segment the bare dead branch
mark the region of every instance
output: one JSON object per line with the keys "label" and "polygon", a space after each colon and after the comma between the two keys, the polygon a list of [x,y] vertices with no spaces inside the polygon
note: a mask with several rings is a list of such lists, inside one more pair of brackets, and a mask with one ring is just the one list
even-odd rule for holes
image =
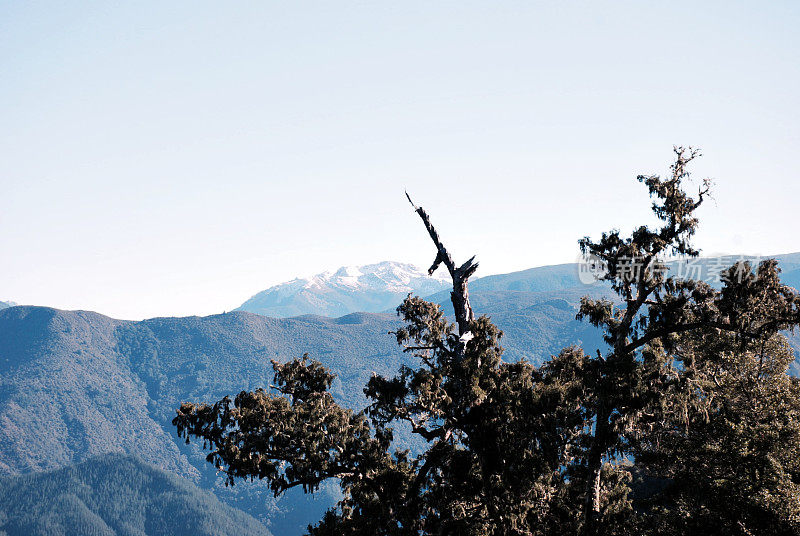
{"label": "bare dead branch", "polygon": [[453,290],[451,294],[451,300],[453,305],[460,337],[469,331],[469,327],[474,318],[474,314],[470,304],[467,285],[469,277],[473,275],[479,266],[474,256],[457,268],[449,253],[443,244],[437,232],[430,221],[429,216],[422,207],[415,205],[407,192],[405,192],[409,202],[420,217],[437,249],[437,253],[434,261],[429,270],[429,275],[433,274],[440,264],[444,264],[451,276],[453,283]]}

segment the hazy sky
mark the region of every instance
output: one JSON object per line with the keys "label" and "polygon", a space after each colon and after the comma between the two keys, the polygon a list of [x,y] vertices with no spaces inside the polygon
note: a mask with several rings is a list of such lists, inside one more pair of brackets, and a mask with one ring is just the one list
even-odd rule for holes
{"label": "hazy sky", "polygon": [[667,172],[673,144],[694,144],[704,149],[695,176],[715,178],[715,201],[704,208],[697,243],[706,252],[769,254],[800,251],[798,204],[800,194],[800,2],[219,2],[19,2],[0,4],[0,300],[96,311],[120,318],[216,313],[233,308],[271,284],[348,264],[394,259],[429,266],[434,249],[403,195],[404,188],[429,211],[457,261],[477,253],[483,275],[575,260],[578,237],[650,221],[646,194],[635,175]]}

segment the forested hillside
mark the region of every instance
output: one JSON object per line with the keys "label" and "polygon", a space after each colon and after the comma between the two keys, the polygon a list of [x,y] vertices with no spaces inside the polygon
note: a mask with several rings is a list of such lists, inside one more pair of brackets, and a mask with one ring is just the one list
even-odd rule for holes
{"label": "forested hillside", "polygon": [[92,458],[80,464],[61,469],[19,476],[0,477],[0,534],[11,536],[179,536],[269,536],[270,532],[254,518],[223,503],[212,494],[173,474],[156,468],[135,457],[120,455],[106,455]]}

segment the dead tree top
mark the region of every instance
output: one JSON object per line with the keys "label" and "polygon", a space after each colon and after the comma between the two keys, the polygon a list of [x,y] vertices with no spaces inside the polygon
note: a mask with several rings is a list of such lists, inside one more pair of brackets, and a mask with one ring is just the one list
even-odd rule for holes
{"label": "dead tree top", "polygon": [[467,286],[468,280],[475,272],[479,266],[474,256],[457,268],[451,256],[441,241],[439,236],[432,224],[428,215],[424,209],[415,205],[406,191],[406,196],[409,202],[420,217],[437,249],[437,253],[434,261],[428,271],[431,276],[442,263],[446,266],[453,282],[453,290],[450,295],[459,329],[459,335],[463,336],[469,332],[469,327],[474,318],[474,314],[470,304]]}

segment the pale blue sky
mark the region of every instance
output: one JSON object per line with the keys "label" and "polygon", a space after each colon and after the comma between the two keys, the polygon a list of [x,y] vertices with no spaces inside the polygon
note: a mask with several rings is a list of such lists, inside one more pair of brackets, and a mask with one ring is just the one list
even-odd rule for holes
{"label": "pale blue sky", "polygon": [[705,155],[695,168],[698,177],[714,177],[716,202],[704,207],[697,243],[707,252],[767,254],[800,251],[797,210],[800,188],[800,2],[212,2],[17,2],[0,6],[0,300],[94,310],[120,318],[214,313],[233,308],[257,291],[281,281],[336,267],[392,259],[428,266],[433,256],[431,243],[402,195],[404,187],[428,210],[457,259],[478,253],[483,275],[575,260],[578,237],[649,221],[646,195],[635,174],[667,171],[673,143],[701,145]]}

